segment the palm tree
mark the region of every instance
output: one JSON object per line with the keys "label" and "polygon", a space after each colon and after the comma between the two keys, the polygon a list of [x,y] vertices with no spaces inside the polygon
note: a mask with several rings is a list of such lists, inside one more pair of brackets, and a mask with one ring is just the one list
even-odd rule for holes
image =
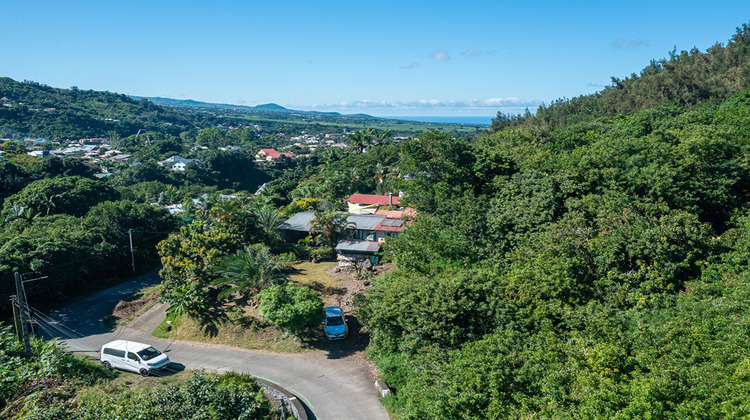
{"label": "palm tree", "polygon": [[377,143],[378,144],[386,144],[391,135],[392,131],[391,129],[386,129],[380,132],[379,133],[376,129],[375,132],[375,136],[374,136]]}
{"label": "palm tree", "polygon": [[347,139],[348,137],[350,147],[354,148],[357,153],[362,153],[363,149],[367,146],[368,140],[367,133],[363,130],[358,130],[354,132],[347,134]]}
{"label": "palm tree", "polygon": [[339,240],[345,238],[343,237],[355,227],[351,224],[347,223],[348,214],[331,211],[326,212],[316,212],[315,217],[311,223],[311,231],[317,234],[316,240],[319,244],[324,245],[335,246]]}
{"label": "palm tree", "polygon": [[19,203],[14,203],[12,207],[9,208],[8,213],[3,222],[3,224],[8,223],[16,219],[26,219],[26,221],[30,221],[37,217],[41,215],[41,213],[33,214],[31,208],[27,208],[18,204]]}
{"label": "palm tree", "polygon": [[179,190],[172,185],[167,185],[165,190],[159,194],[158,203],[163,205],[168,204],[173,204],[179,201]]}
{"label": "palm tree", "polygon": [[39,201],[43,204],[41,205],[46,207],[46,214],[48,217],[52,208],[56,207],[54,200],[58,198],[62,198],[62,194],[57,194],[50,196],[49,197],[46,193],[42,193],[39,198],[42,199]]}
{"label": "palm tree", "polygon": [[244,293],[256,293],[269,286],[276,284],[282,284],[288,280],[288,276],[280,271],[284,266],[275,260],[268,247],[262,245],[254,250],[247,246],[233,255],[228,255],[222,259],[216,271],[221,276],[212,283],[218,286],[231,286],[219,293],[219,298],[224,298],[235,292]]}
{"label": "palm tree", "polygon": [[276,209],[270,206],[264,206],[254,210],[254,212],[256,221],[264,233],[267,239],[272,243],[278,242],[279,238],[277,227],[282,224],[282,219]]}

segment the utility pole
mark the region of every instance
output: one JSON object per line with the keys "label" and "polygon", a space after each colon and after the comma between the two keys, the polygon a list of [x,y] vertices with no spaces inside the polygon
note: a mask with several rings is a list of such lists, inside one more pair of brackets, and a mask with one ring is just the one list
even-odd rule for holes
{"label": "utility pole", "polygon": [[23,339],[23,335],[21,327],[19,309],[17,295],[11,295],[10,299],[13,312],[13,318],[17,341],[21,342]]}
{"label": "utility pole", "polygon": [[132,228],[128,230],[129,236],[130,244],[131,262],[133,274],[137,273],[136,272],[134,258],[133,246],[133,242],[132,235],[133,230]]}
{"label": "utility pole", "polygon": [[31,356],[30,342],[29,337],[28,327],[25,319],[26,311],[24,297],[21,275],[17,272],[14,273],[15,278],[15,282],[17,291],[16,299],[18,303],[19,313],[19,317],[22,329],[23,337],[24,344],[27,357]]}

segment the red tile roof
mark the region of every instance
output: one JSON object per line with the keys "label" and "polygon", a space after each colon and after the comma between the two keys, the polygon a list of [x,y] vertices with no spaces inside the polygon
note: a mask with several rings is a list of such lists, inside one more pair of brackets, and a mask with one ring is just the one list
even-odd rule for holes
{"label": "red tile roof", "polygon": [[262,149],[256,154],[263,157],[267,157],[273,160],[274,160],[278,159],[283,156],[291,158],[295,156],[291,153],[281,153],[272,148],[267,148],[269,149]]}
{"label": "red tile roof", "polygon": [[272,148],[267,148],[269,149],[262,149],[258,152],[259,156],[261,154],[271,157],[273,159],[278,159],[281,155],[279,152]]}
{"label": "red tile roof", "polygon": [[384,216],[390,219],[401,219],[414,217],[416,215],[416,211],[412,208],[408,207],[401,210],[384,210],[380,209],[376,210],[375,215]]}
{"label": "red tile roof", "polygon": [[[383,195],[359,194],[352,194],[347,201],[354,204],[371,205],[391,205],[389,202],[389,196]],[[392,196],[392,205],[399,206],[400,204],[400,197],[396,196]]]}

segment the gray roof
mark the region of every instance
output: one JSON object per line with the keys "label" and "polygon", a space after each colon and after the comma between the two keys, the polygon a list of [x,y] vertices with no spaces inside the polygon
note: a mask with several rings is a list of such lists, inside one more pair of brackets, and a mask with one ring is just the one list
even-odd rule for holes
{"label": "gray roof", "polygon": [[347,240],[341,240],[336,247],[336,250],[345,253],[374,253],[380,250],[380,244],[376,242],[367,241]]}
{"label": "gray roof", "polygon": [[403,220],[399,219],[385,219],[380,226],[383,227],[400,227],[404,225]]}
{"label": "gray roof", "polygon": [[350,215],[347,219],[347,224],[356,224],[356,229],[363,230],[373,230],[386,218],[385,216],[367,215]]}
{"label": "gray roof", "polygon": [[297,213],[282,224],[277,229],[284,230],[298,231],[305,232],[309,232],[311,229],[311,223],[314,218],[314,212],[301,212]]}

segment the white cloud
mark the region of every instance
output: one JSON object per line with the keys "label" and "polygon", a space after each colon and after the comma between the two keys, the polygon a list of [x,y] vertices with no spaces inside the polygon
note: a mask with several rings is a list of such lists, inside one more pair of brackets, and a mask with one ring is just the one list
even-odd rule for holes
{"label": "white cloud", "polygon": [[618,39],[612,43],[612,46],[617,49],[623,49],[638,48],[645,47],[649,46],[649,42],[644,40],[638,39],[633,40],[629,41],[626,41],[622,39]]}
{"label": "white cloud", "polygon": [[467,56],[474,56],[474,57],[483,55],[483,52],[479,50],[474,49],[471,49],[464,51],[460,54]]}
{"label": "white cloud", "polygon": [[451,59],[451,58],[447,51],[443,49],[441,49],[433,52],[431,56],[434,59],[442,61],[446,61]]}
{"label": "white cloud", "polygon": [[406,70],[418,68],[420,65],[420,64],[416,62],[412,62],[410,65],[404,66],[399,66],[400,69],[402,69]]}
{"label": "white cloud", "polygon": [[338,110],[346,112],[378,109],[383,110],[416,110],[420,109],[425,110],[452,109],[456,110],[463,108],[479,109],[516,108],[534,108],[540,105],[542,101],[532,100],[526,100],[510,97],[508,98],[498,98],[476,99],[443,101],[435,99],[424,99],[408,101],[384,101],[362,100],[341,102],[334,104],[315,104],[310,107],[317,110]]}

